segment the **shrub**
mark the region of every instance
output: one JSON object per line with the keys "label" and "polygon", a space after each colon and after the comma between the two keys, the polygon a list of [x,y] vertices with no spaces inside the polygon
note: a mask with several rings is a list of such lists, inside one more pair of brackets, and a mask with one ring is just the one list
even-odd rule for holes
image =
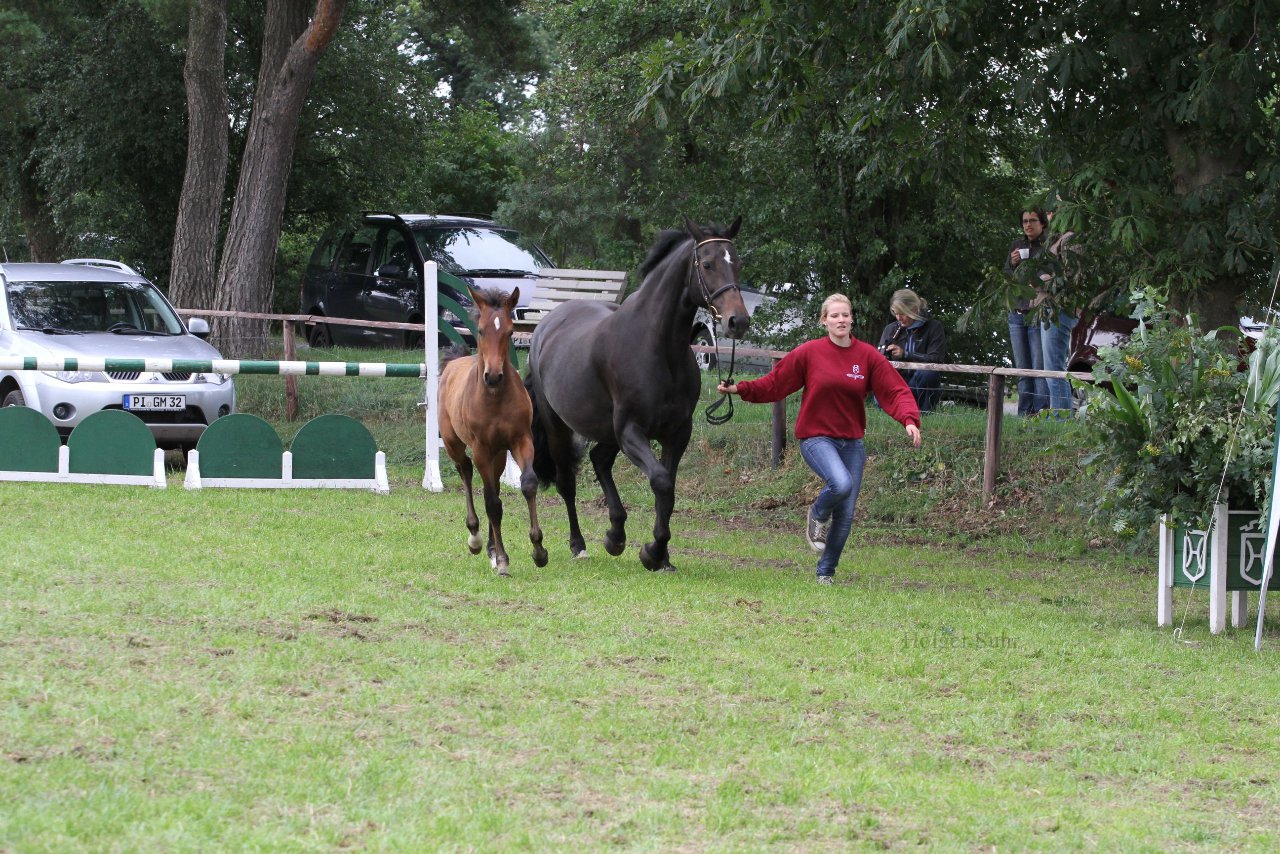
{"label": "shrub", "polygon": [[1236,507],[1264,507],[1271,478],[1277,396],[1280,382],[1280,337],[1269,329],[1244,366],[1240,330],[1199,331],[1194,318],[1155,308],[1149,297],[1134,311],[1140,325],[1124,348],[1103,348],[1093,374],[1099,385],[1089,388],[1083,418],[1091,451],[1083,461],[1099,485],[1094,511],[1120,535],[1146,535],[1162,514],[1169,513],[1176,524],[1206,526],[1214,504],[1228,499]]}

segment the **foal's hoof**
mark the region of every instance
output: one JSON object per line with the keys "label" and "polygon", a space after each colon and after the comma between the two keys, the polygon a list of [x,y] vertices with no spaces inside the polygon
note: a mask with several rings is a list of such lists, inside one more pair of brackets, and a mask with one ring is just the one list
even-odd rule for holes
{"label": "foal's hoof", "polygon": [[609,555],[616,557],[621,555],[625,551],[626,541],[625,537],[616,540],[607,535],[604,540],[604,548]]}
{"label": "foal's hoof", "polygon": [[478,534],[474,533],[468,536],[467,543],[468,548],[473,555],[481,553],[482,542]]}
{"label": "foal's hoof", "polygon": [[545,567],[548,562],[548,552],[543,548],[538,548],[533,554],[533,558],[534,562],[537,567]]}

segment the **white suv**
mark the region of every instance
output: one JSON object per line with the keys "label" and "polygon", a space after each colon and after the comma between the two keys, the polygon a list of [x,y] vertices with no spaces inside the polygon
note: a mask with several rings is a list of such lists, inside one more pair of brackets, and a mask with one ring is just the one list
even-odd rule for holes
{"label": "white suv", "polygon": [[[187,327],[153,283],[123,264],[93,259],[78,259],[57,264],[0,263],[0,356],[64,359],[89,358],[210,360],[222,358],[216,349],[200,338],[210,331],[206,320],[194,318]],[[102,409],[126,409],[146,423],[161,447],[193,447],[208,423],[235,410],[235,389],[231,376],[217,373],[130,371],[20,371],[0,371],[0,406],[28,406],[42,412],[65,438],[87,416]]]}

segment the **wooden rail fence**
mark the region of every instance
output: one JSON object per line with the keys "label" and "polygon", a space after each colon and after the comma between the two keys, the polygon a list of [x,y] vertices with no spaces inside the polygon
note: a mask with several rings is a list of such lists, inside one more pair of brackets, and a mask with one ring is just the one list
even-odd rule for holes
{"label": "wooden rail fence", "polygon": [[[1069,378],[1092,380],[1092,374],[1081,372],[1053,371],[1010,368],[998,366],[943,364],[890,361],[895,368],[910,370],[930,370],[951,374],[983,375],[988,377],[987,416],[985,432],[982,499],[984,508],[989,506],[994,493],[1000,465],[1000,446],[1003,422],[1006,377]],[[275,314],[196,309],[177,309],[178,313],[185,316],[234,317],[280,321],[283,332],[283,360],[296,361],[296,345],[294,324],[311,325],[318,323],[396,329],[426,332],[424,324],[370,321],[297,314]],[[786,446],[787,420],[784,400],[772,405],[771,428],[771,465],[778,466]],[[286,418],[295,421],[297,413],[296,377],[285,376]],[[786,355],[785,351],[741,347],[736,349],[737,356],[770,359],[772,364]],[[716,348],[691,344],[691,350],[716,354]]]}

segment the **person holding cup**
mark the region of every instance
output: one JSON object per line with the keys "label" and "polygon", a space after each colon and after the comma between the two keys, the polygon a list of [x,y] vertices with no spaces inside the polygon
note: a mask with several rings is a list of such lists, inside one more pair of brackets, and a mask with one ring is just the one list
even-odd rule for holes
{"label": "person holding cup", "polygon": [[[1028,318],[1032,308],[1032,298],[1020,296],[1007,317],[1014,367],[1021,369],[1044,370],[1044,354],[1041,325],[1035,321],[1034,315]],[[1021,236],[1013,241],[1004,263],[1005,272],[1011,275],[1019,265],[1045,251],[1048,223],[1047,213],[1039,207],[1022,211],[1020,215]],[[1032,416],[1050,406],[1049,386],[1043,378],[1018,377],[1018,416]]]}

